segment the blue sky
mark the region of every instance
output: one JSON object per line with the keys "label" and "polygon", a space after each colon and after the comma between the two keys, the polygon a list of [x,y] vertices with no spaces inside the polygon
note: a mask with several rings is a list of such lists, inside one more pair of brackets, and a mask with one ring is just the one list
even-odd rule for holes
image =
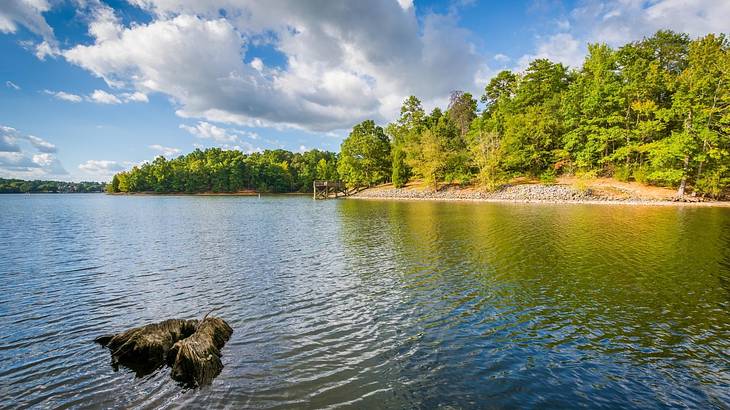
{"label": "blue sky", "polygon": [[576,67],[581,64],[587,42],[603,42],[617,46],[667,28],[697,36],[712,32],[730,32],[730,0],[630,0],[430,1],[390,0],[349,1],[251,0],[2,0],[0,8],[0,176],[76,180],[108,180],[113,173],[163,154],[170,157],[190,152],[197,147],[220,147],[247,151],[280,148],[296,151],[316,148],[336,151],[352,125],[367,118],[383,124],[394,119],[404,98],[412,93],[422,99],[426,108],[445,105],[450,90],[461,89],[480,95],[487,80],[501,69],[522,70],[531,59],[544,57]]}

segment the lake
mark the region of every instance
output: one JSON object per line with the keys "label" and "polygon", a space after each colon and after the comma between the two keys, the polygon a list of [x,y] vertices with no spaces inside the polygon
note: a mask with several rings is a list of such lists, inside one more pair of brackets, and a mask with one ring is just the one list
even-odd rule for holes
{"label": "lake", "polygon": [[[316,201],[304,196],[228,197],[61,195],[0,195],[0,407],[139,407],[362,408],[677,408],[728,408],[730,400],[730,208],[652,207],[648,206],[516,204],[342,200]],[[222,351],[225,368],[209,387],[185,389],[169,378],[169,367],[137,379],[129,369],[112,370],[109,351],[92,342],[96,336],[170,318],[199,318],[216,306],[235,331]]]}

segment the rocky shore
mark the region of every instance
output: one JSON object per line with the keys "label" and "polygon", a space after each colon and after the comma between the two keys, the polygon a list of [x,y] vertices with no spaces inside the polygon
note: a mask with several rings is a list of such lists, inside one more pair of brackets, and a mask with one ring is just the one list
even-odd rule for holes
{"label": "rocky shore", "polygon": [[661,197],[643,195],[621,187],[600,187],[579,189],[573,186],[564,184],[520,184],[516,185],[507,185],[496,191],[486,192],[469,187],[447,186],[437,190],[430,189],[398,188],[391,186],[383,186],[366,189],[351,196],[352,198],[369,199],[435,200],[453,200],[499,202],[587,203],[615,203],[656,205],[681,204],[714,205],[727,206],[729,202],[705,201],[701,198],[691,197],[686,197],[679,200],[671,196]]}

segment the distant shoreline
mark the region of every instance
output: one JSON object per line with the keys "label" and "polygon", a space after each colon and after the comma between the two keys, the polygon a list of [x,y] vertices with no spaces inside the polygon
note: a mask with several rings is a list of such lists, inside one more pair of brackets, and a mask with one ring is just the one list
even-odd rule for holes
{"label": "distant shoreline", "polygon": [[253,196],[297,196],[304,195],[311,196],[313,193],[302,193],[298,192],[284,193],[261,193],[253,191],[246,191],[244,192],[212,192],[190,193],[181,192],[179,193],[169,193],[147,192],[125,192],[105,193],[106,195],[117,196],[244,196],[248,197]]}

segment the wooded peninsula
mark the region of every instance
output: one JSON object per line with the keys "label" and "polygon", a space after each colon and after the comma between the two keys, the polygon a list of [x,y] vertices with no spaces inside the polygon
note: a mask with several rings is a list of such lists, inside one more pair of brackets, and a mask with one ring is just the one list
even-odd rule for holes
{"label": "wooded peninsula", "polygon": [[582,67],[575,69],[544,59],[535,59],[521,73],[505,70],[493,77],[479,98],[484,109],[470,92],[453,91],[445,111],[437,107],[427,114],[416,96],[405,99],[398,119],[383,127],[370,120],[355,125],[337,153],[314,150],[302,153],[274,150],[245,154],[239,151],[215,149],[200,150],[169,160],[161,156],[150,162],[115,175],[106,189],[110,192],[137,192],[180,193],[257,191],[262,192],[311,192],[313,180],[341,180],[351,187],[365,187],[391,181],[397,188],[416,178],[434,188],[444,183],[477,186],[485,190],[496,190],[515,176],[527,176],[549,184],[561,175],[604,177],[677,188],[678,197],[692,190],[696,195],[717,198],[727,195],[730,184],[730,48],[726,34],[712,34],[696,39],[670,31],[658,31],[654,36],[613,49],[605,44],[590,44]]}
{"label": "wooded peninsula", "polygon": [[0,193],[85,193],[104,192],[107,184],[98,182],[73,182],[57,181],[37,180],[29,181],[17,179],[8,179],[0,178]]}

